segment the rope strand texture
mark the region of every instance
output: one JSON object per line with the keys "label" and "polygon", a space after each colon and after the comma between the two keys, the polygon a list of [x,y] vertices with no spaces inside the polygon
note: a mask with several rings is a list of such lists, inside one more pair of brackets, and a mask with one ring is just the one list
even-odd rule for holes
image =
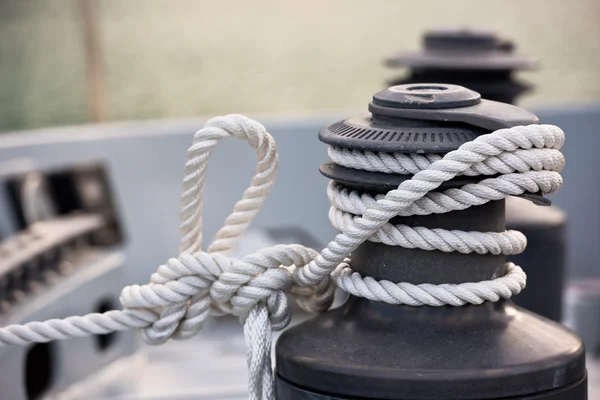
{"label": "rope strand texture", "polygon": [[[249,390],[251,399],[274,399],[271,363],[271,331],[285,328],[290,319],[286,293],[291,292],[302,307],[310,311],[321,312],[330,307],[334,290],[333,282],[353,295],[392,304],[425,305],[433,306],[474,304],[508,298],[524,289],[526,277],[519,267],[509,263],[506,275],[489,281],[454,285],[409,284],[375,280],[352,272],[348,255],[366,240],[418,249],[499,254],[517,254],[525,248],[526,238],[519,232],[490,233],[453,231],[390,224],[389,220],[395,216],[422,215],[459,210],[527,192],[553,193],[563,184],[559,173],[565,161],[559,151],[565,136],[559,128],[546,125],[524,126],[501,130],[482,136],[445,155],[407,155],[351,152],[334,148],[329,149],[331,158],[341,165],[373,171],[416,174],[386,195],[372,197],[352,191],[331,183],[327,192],[331,203],[330,220],[341,231],[321,253],[299,245],[279,245],[261,250],[238,260],[227,256],[257,213],[274,185],[277,173],[278,159],[274,141],[261,124],[239,115],[229,115],[212,119],[196,134],[188,151],[182,194],[180,254],[159,267],[146,285],[134,285],[123,288],[120,299],[124,310],[15,325],[0,328],[0,346],[17,345],[98,334],[131,328],[140,328],[146,341],[151,344],[163,343],[169,339],[185,339],[199,331],[210,313],[228,313],[241,317],[248,348]],[[212,150],[220,140],[229,136],[247,141],[256,152],[258,163],[252,181],[206,251],[202,251],[202,198],[207,164]],[[460,174],[467,175],[501,175],[456,189],[434,192],[442,183]]]}
{"label": "rope strand texture", "polygon": [[[447,154],[440,160],[434,161],[425,169],[419,171],[409,180],[402,182],[397,189],[389,191],[386,195],[373,201],[345,230],[338,234],[317,257],[307,265],[296,270],[296,279],[300,284],[309,286],[330,275],[344,259],[349,254],[381,228],[394,216],[401,215],[411,208],[422,204],[425,196],[445,182],[494,157],[499,157],[505,153],[517,154],[518,150],[546,149],[557,150],[561,148],[564,142],[564,134],[560,128],[549,125],[531,125],[503,129],[477,137],[474,141],[463,144],[460,148]],[[552,193],[562,186],[562,179],[559,172],[564,162],[555,164],[555,171],[529,171],[505,174],[497,178],[487,179],[479,183],[467,185],[458,190],[465,193],[451,192],[452,188],[444,192],[448,197],[452,194],[467,195],[481,199],[482,203],[528,192]]]}

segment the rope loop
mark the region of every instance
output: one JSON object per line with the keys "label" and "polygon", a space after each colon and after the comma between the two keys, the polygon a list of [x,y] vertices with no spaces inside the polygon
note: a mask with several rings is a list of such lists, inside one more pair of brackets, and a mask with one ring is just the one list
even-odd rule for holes
{"label": "rope loop", "polygon": [[[180,256],[172,259],[160,267],[151,277],[149,285],[125,287],[120,296],[124,309],[143,308],[156,309],[160,317],[143,330],[145,340],[153,345],[163,343],[169,339],[185,339],[194,335],[201,329],[209,314],[232,314],[246,320],[252,308],[260,304],[266,307],[272,329],[284,329],[290,321],[290,315],[286,293],[293,287],[293,270],[306,264],[319,254],[314,250],[297,245],[280,245],[262,250],[238,260],[227,257],[260,209],[274,185],[277,175],[278,157],[274,140],[262,125],[243,116],[234,114],[209,120],[204,127],[194,135],[193,142],[188,151],[182,194]],[[257,163],[255,174],[240,200],[234,205],[233,210],[206,251],[201,251],[202,241],[202,208],[206,169],[211,152],[220,140],[229,137],[245,140],[256,151]],[[312,309],[322,310],[331,303],[333,290],[324,290],[322,282],[309,291],[300,292],[303,296],[299,304],[310,304]]]}

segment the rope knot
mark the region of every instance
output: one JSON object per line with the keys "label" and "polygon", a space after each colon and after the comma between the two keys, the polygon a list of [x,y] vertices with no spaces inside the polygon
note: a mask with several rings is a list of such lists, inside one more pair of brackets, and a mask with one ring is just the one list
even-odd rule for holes
{"label": "rope knot", "polygon": [[[251,309],[258,305],[263,305],[267,308],[272,328],[277,330],[285,328],[291,319],[286,293],[292,291],[294,270],[298,267],[302,267],[316,257],[317,252],[299,245],[278,245],[273,247],[264,249],[238,260],[219,253],[209,253],[201,251],[192,254],[183,252],[179,257],[170,259],[158,268],[147,285],[133,285],[124,288],[121,295],[121,301],[125,309],[159,310],[157,319],[143,331],[145,340],[152,344],[163,343],[170,338],[179,339],[189,338],[199,331],[209,314],[233,314],[245,321]],[[313,310],[322,310],[330,305],[333,291],[328,281],[311,288],[295,289],[295,293],[300,296],[300,304]]]}

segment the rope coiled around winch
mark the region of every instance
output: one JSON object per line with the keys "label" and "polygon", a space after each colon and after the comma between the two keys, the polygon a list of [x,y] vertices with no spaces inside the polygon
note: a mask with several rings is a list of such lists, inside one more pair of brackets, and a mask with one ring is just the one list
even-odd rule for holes
{"label": "rope coiled around winch", "polygon": [[[518,232],[491,233],[452,231],[389,224],[392,217],[450,212],[525,193],[552,193],[562,186],[561,169],[565,161],[559,151],[565,136],[559,128],[547,125],[520,126],[483,135],[442,157],[435,155],[408,155],[350,152],[330,147],[331,160],[341,165],[373,171],[410,174],[415,175],[387,194],[373,197],[330,184],[328,194],[332,207],[329,219],[341,232],[320,252],[297,245],[280,245],[264,249],[238,260],[226,255],[234,248],[267,197],[276,180],[278,159],[274,141],[261,124],[239,115],[213,118],[195,134],[186,164],[182,198],[180,255],[160,266],[147,285],[133,285],[124,288],[121,295],[122,310],[0,328],[0,345],[23,344],[105,333],[131,328],[141,328],[146,341],[152,344],[165,343],[169,338],[186,339],[198,332],[210,313],[231,313],[242,318],[248,349],[249,387],[251,399],[274,399],[271,363],[271,330],[284,328],[291,319],[286,293],[294,293],[300,305],[309,311],[322,312],[330,307],[334,290],[333,282],[351,294],[393,304],[426,305],[430,306],[476,304],[510,297],[524,289],[526,276],[518,266],[509,263],[506,275],[486,282],[438,285],[399,283],[375,280],[352,272],[348,255],[366,240],[418,249],[499,254],[517,254],[525,248],[526,238]],[[220,139],[232,137],[247,141],[257,154],[258,164],[253,179],[207,250],[202,252],[202,199],[207,163],[212,150]],[[462,174],[471,176],[501,174],[461,188],[434,192],[442,183]]]}

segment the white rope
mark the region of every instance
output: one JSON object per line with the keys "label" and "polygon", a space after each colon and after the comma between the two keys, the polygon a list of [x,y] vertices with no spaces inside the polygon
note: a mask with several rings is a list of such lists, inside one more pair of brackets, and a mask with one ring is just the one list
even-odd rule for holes
{"label": "white rope", "polygon": [[[525,248],[525,237],[518,232],[467,232],[394,225],[388,222],[393,216],[422,215],[459,210],[527,192],[553,193],[563,184],[559,172],[565,162],[558,151],[565,137],[559,127],[536,125],[501,130],[480,137],[443,156],[388,155],[330,150],[332,159],[341,165],[373,171],[416,174],[386,195],[373,197],[330,184],[328,193],[332,206],[329,219],[342,232],[320,253],[298,245],[280,245],[264,249],[239,260],[227,256],[259,210],[275,182],[278,160],[274,141],[262,125],[237,114],[212,119],[195,135],[186,164],[182,198],[180,255],[160,266],[147,285],[133,285],[124,288],[121,294],[122,311],[0,327],[0,346],[63,339],[132,328],[142,329],[144,339],[151,344],[163,343],[170,338],[185,339],[197,333],[210,313],[231,313],[242,318],[248,348],[249,388],[251,399],[274,399],[271,363],[271,331],[285,328],[290,320],[286,291],[295,294],[300,305],[310,311],[323,312],[331,305],[334,289],[332,279],[343,289],[354,295],[392,304],[425,305],[433,306],[474,304],[508,298],[524,289],[526,277],[520,268],[509,262],[506,275],[484,282],[439,285],[398,283],[379,281],[352,272],[347,256],[366,240],[418,249],[499,254],[517,254]],[[202,252],[202,198],[206,167],[211,152],[219,139],[233,137],[247,141],[256,152],[258,161],[253,179],[207,250]],[[469,175],[503,175],[442,192],[432,192],[444,182],[460,174]]]}
{"label": "white rope", "polygon": [[[498,157],[504,153],[518,154],[517,150],[546,149],[560,150],[564,141],[564,133],[557,127],[549,125],[531,125],[503,129],[477,137],[474,141],[463,144],[460,148],[447,154],[440,160],[433,162],[427,169],[417,172],[412,178],[401,183],[397,189],[392,190],[366,208],[360,217],[353,219],[352,224],[344,231],[338,234],[317,257],[307,265],[296,270],[296,280],[301,284],[309,286],[330,275],[343,260],[362,243],[370,237],[393,217],[401,214],[445,182],[468,170],[473,166],[494,157]],[[557,190],[562,184],[562,179],[556,170],[553,174],[546,174],[547,171],[528,171],[520,173],[510,173],[493,180],[492,185],[483,183],[470,185],[468,193],[476,197],[499,200],[508,196],[520,195],[525,192],[537,192],[548,193]]]}
{"label": "white rope", "polygon": [[[334,163],[350,168],[376,172],[392,173],[404,175],[415,174],[428,168],[433,163],[442,159],[440,154],[429,154],[377,153],[369,151],[363,151],[344,149],[331,146],[328,149],[328,155]],[[519,149],[512,153],[504,153],[488,158],[482,162],[476,163],[458,175],[470,176],[504,174],[515,172],[525,172],[531,170],[561,170],[564,165],[564,159],[561,153],[555,149],[531,149],[525,150]]]}
{"label": "white rope", "polygon": [[[511,255],[520,254],[526,248],[526,237],[520,232],[512,230],[500,233],[494,232],[483,233],[479,232],[467,232],[456,230],[449,231],[444,229],[431,229],[424,227],[412,227],[405,225],[394,225],[386,223],[367,240],[377,242],[392,246],[400,246],[406,248],[417,248],[423,250],[438,250],[444,252],[452,252],[456,251],[465,254],[475,252],[479,254],[490,253],[496,255]],[[331,207],[329,215],[330,220],[336,229],[343,231],[351,227],[357,217]]]}
{"label": "white rope", "polygon": [[397,305],[402,304],[413,306],[442,306],[446,305],[459,306],[467,304],[481,304],[486,301],[495,302],[502,298],[507,299],[519,293],[525,287],[526,276],[521,268],[512,263],[507,263],[507,275],[490,280],[475,283],[445,284],[437,285],[427,284],[393,283],[386,280],[378,281],[370,277],[363,277],[353,271],[347,262],[341,265],[333,274],[333,279],[340,288],[353,295],[375,301],[379,301]]}

